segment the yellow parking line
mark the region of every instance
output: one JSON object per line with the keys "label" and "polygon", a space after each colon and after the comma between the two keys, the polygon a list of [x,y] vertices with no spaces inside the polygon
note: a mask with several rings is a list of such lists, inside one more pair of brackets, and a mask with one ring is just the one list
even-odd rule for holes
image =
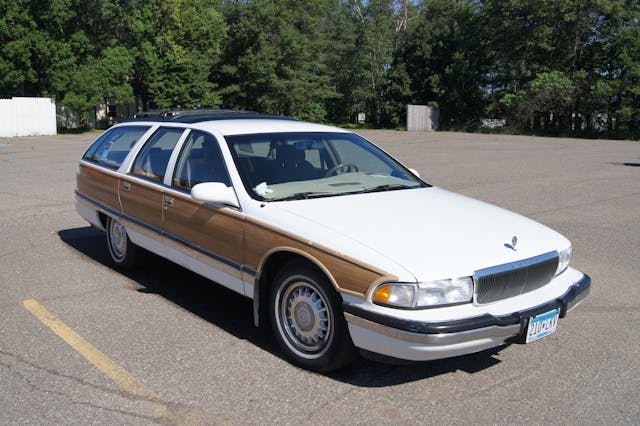
{"label": "yellow parking line", "polygon": [[167,415],[167,410],[166,406],[159,402],[159,398],[153,391],[142,384],[129,374],[126,370],[116,363],[69,327],[60,320],[37,301],[33,299],[23,301],[23,306],[35,316],[65,342],[84,357],[110,379],[128,393],[145,400],[150,403],[156,415],[163,416]]}

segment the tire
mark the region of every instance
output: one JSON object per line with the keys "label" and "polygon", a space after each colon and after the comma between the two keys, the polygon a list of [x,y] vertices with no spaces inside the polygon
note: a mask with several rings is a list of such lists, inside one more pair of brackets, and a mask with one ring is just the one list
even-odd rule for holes
{"label": "tire", "polygon": [[123,270],[132,270],[138,262],[141,255],[141,248],[131,242],[127,234],[125,227],[119,222],[113,218],[109,217],[107,221],[106,228],[107,232],[106,237],[107,244],[110,256],[116,267]]}
{"label": "tire", "polygon": [[269,310],[272,327],[277,341],[286,355],[294,364],[309,370],[321,372],[333,371],[349,364],[358,355],[349,334],[342,310],[339,296],[323,274],[304,261],[295,261],[288,264],[277,274],[270,291]]}

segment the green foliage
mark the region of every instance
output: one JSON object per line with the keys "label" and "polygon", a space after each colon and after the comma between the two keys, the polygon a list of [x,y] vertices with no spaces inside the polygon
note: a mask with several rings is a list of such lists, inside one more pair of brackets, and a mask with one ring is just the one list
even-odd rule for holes
{"label": "green foliage", "polygon": [[266,113],[290,115],[304,119],[324,121],[327,114],[325,102],[336,95],[326,71],[326,53],[330,48],[327,36],[324,32],[325,17],[329,11],[331,2],[310,0],[304,1],[278,1],[258,0],[250,2],[233,2],[226,7],[226,19],[234,32],[228,41],[223,64],[219,69],[223,97],[226,105],[238,106]]}
{"label": "green foliage", "polygon": [[144,2],[131,1],[132,12],[126,19],[130,41],[135,52],[132,86],[145,107],[173,108],[217,107],[220,103],[220,97],[216,84],[211,77],[211,71],[218,58],[222,41],[226,33],[226,25],[222,16],[211,4],[208,0],[155,0]]}
{"label": "green foliage", "polygon": [[32,59],[30,49],[32,32],[35,28],[35,23],[29,14],[26,0],[0,0],[0,94],[8,96],[13,93],[19,93],[23,87],[36,81],[36,76],[31,65]]}
{"label": "green foliage", "polygon": [[[620,109],[622,105],[633,105],[634,97],[628,87],[637,87],[638,81],[632,77],[634,65],[638,65],[640,46],[632,34],[637,34],[640,17],[640,6],[637,1],[619,0],[577,0],[570,2],[559,2],[551,0],[486,0],[480,13],[490,29],[486,37],[491,47],[490,56],[492,93],[489,110],[499,115],[503,114],[513,122],[525,128],[549,127],[571,130],[626,127],[633,122],[634,115]],[[625,62],[625,53],[629,54],[630,61]]]}
{"label": "green foliage", "polygon": [[351,101],[354,106],[354,113],[365,112],[374,125],[381,125],[383,120],[383,98],[387,83],[388,75],[393,59],[395,21],[393,11],[393,1],[387,0],[374,0],[364,1],[360,0],[351,2],[350,21],[355,33],[355,46],[350,56],[353,76],[353,84],[351,90]]}
{"label": "green foliage", "polygon": [[408,102],[440,107],[442,129],[475,129],[482,118],[506,118],[511,128],[524,132],[632,135],[640,126],[640,3],[636,0],[203,0],[0,0],[0,96],[53,96],[68,109],[84,114],[109,100],[132,102],[142,109],[209,107],[245,108],[267,113],[289,115],[307,120],[354,124],[359,113],[366,113],[368,126],[403,127]]}
{"label": "green foliage", "polygon": [[411,87],[415,103],[422,104],[437,103],[441,109],[441,122],[444,127],[458,127],[479,118],[483,107],[482,83],[486,66],[484,62],[484,47],[481,37],[482,23],[476,10],[477,2],[470,0],[425,0],[419,4],[419,15],[410,23],[405,45],[398,55],[401,62],[405,64],[408,73],[412,79]]}
{"label": "green foliage", "polygon": [[573,83],[569,77],[563,73],[558,71],[539,73],[532,81],[527,84],[525,89],[514,93],[508,93],[503,96],[502,101],[504,109],[512,120],[524,127],[531,124],[535,127],[539,123],[541,116],[545,126],[560,127],[563,123],[559,120],[566,118],[574,101],[575,88]]}
{"label": "green foliage", "polygon": [[547,113],[557,113],[562,112],[569,107],[573,99],[574,88],[571,79],[563,73],[558,71],[553,71],[538,74],[535,78],[529,85],[529,98],[534,112]]}

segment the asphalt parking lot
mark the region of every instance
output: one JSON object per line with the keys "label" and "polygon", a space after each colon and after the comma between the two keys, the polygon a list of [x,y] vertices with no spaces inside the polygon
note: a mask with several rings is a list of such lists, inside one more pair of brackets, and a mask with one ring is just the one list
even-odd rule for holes
{"label": "asphalt parking lot", "polygon": [[396,367],[360,359],[349,368],[325,376],[291,367],[283,358],[275,342],[252,325],[252,303],[164,260],[152,257],[147,267],[125,275],[111,268],[103,235],[92,229],[74,213],[73,192],[77,159],[97,134],[0,139],[0,425],[27,424],[449,424],[638,424],[640,417],[640,228],[640,142],[601,141],[445,133],[362,131],[364,135],[419,172],[430,183],[514,210],[562,232],[573,242],[573,266],[592,276],[591,296],[559,323],[557,333],[540,341],[452,359]]}

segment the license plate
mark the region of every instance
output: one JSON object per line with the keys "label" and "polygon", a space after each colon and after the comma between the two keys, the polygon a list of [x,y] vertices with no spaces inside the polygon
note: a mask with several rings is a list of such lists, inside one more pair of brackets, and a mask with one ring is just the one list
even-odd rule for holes
{"label": "license plate", "polygon": [[557,325],[559,319],[560,309],[555,309],[555,310],[541,314],[537,316],[530,318],[527,330],[526,343],[530,343],[552,334],[556,331]]}

